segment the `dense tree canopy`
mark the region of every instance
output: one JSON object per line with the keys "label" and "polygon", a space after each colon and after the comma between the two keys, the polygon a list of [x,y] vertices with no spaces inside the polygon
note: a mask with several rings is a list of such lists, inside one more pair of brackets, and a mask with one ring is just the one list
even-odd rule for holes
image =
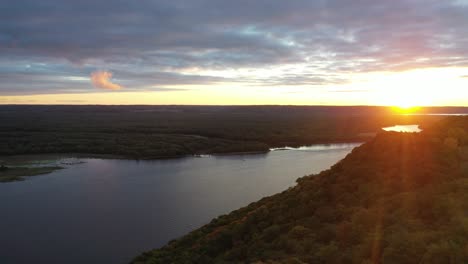
{"label": "dense tree canopy", "polygon": [[404,116],[389,112],[387,108],[380,107],[311,107],[289,106],[167,106],[0,106],[0,155],[56,153],[112,154],[133,158],[160,158],[199,154],[243,152],[266,152],[271,147],[296,146],[319,143],[350,142],[362,142],[372,137],[381,127],[414,122],[423,126],[441,117],[435,116]]}
{"label": "dense tree canopy", "polygon": [[450,117],[418,134],[410,133],[383,132],[367,143],[355,149],[344,159],[328,170],[298,179],[296,186],[276,195],[262,199],[245,207],[214,219],[208,224],[179,239],[173,241],[162,248],[144,253],[133,260],[134,264],[141,263],[370,263],[400,264],[425,263],[468,263],[468,117]]}

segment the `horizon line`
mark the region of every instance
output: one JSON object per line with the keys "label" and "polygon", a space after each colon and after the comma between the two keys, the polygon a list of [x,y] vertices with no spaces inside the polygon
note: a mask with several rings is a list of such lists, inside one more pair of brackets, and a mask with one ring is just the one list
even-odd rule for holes
{"label": "horizon line", "polygon": [[[28,104],[16,103],[6,104],[0,103],[0,107],[3,106],[210,106],[214,107],[227,106],[245,107],[260,106],[281,106],[285,107],[289,106],[306,107],[372,107],[395,108],[402,108],[402,107],[391,105],[368,105],[364,104],[348,105],[344,104],[342,105],[320,104],[302,105],[304,104],[40,104],[42,103],[34,104]],[[409,108],[442,108],[440,107],[449,108],[468,108],[468,106],[458,105],[426,105],[424,106],[414,106]]]}

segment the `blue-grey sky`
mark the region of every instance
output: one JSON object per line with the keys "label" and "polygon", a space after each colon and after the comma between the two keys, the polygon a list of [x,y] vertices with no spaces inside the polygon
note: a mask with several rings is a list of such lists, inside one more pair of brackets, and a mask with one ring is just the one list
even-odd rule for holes
{"label": "blue-grey sky", "polygon": [[458,69],[452,72],[466,82],[468,62],[468,1],[412,0],[298,0],[294,1],[258,0],[223,1],[219,0],[137,0],[133,1],[111,0],[4,0],[0,11],[0,96],[11,98],[47,94],[90,94],[104,91],[108,93],[135,92],[181,92],[213,87],[228,92],[240,87],[246,91],[272,91],[285,94],[316,92],[328,93],[332,101],[335,93],[340,99],[343,93],[364,92],[371,89],[370,84],[361,89],[358,84],[372,77],[424,69]]}

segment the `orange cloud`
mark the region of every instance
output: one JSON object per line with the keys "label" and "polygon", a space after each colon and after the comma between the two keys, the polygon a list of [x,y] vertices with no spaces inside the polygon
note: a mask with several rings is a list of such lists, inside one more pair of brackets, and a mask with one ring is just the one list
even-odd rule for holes
{"label": "orange cloud", "polygon": [[96,71],[92,73],[91,74],[91,81],[96,88],[98,88],[110,90],[119,90],[123,88],[122,86],[111,82],[110,80],[112,77],[112,73],[107,71]]}

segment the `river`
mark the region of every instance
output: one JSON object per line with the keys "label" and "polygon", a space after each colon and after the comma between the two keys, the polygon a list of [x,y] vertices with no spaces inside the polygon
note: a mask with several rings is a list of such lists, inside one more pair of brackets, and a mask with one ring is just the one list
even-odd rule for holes
{"label": "river", "polygon": [[25,181],[0,184],[0,263],[6,264],[35,263],[126,263],[143,251],[162,246],[169,241],[205,224],[218,215],[224,214],[262,198],[279,192],[293,186],[297,178],[324,170],[343,158],[358,144],[337,144],[333,145],[317,145],[309,147],[276,149],[266,154],[195,157],[167,160],[142,161],[115,159],[81,159],[83,163],[72,165],[47,175],[32,177]]}

